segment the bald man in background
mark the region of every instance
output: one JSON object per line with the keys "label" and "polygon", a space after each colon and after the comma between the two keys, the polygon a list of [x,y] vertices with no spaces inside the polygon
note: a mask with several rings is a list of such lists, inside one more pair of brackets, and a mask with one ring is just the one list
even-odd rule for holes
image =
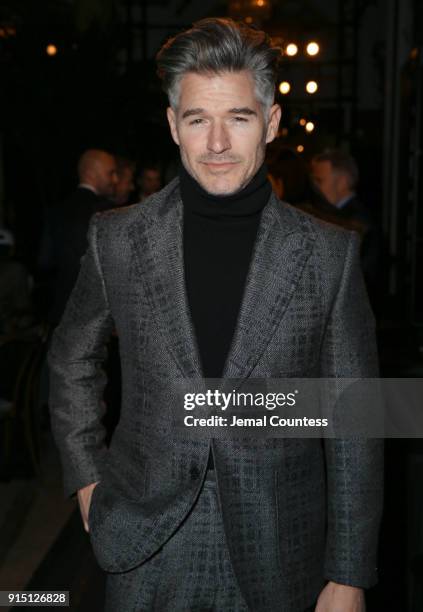
{"label": "bald man in background", "polygon": [[63,313],[67,300],[76,281],[79,271],[81,258],[85,253],[87,246],[87,232],[90,219],[94,213],[105,210],[114,206],[113,200],[118,179],[115,157],[107,152],[99,149],[89,149],[82,154],[78,162],[78,173],[79,183],[77,188],[58,208],[55,212],[52,227],[52,252],[51,257],[55,270],[55,286],[53,304],[50,313],[50,322],[53,327],[57,324]]}
{"label": "bald man in background", "polygon": [[116,161],[115,157],[106,151],[95,149],[89,149],[82,154],[78,162],[78,169],[79,185],[76,193],[80,196],[83,193],[88,192],[97,196],[97,206],[101,206],[101,199],[106,208],[110,207],[110,201],[115,194],[116,186],[118,181]]}

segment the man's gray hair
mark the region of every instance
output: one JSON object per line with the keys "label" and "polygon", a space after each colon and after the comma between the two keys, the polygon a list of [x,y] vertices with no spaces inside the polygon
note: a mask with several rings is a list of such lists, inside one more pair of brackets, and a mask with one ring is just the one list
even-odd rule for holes
{"label": "man's gray hair", "polygon": [[337,172],[346,174],[349,179],[349,185],[350,189],[355,189],[359,180],[359,171],[356,163],[353,157],[347,153],[339,149],[328,149],[323,152],[314,156],[312,161],[317,163],[322,162],[330,162],[334,171]]}
{"label": "man's gray hair", "polygon": [[192,28],[177,35],[166,42],[157,54],[158,75],[162,81],[163,87],[168,96],[171,107],[176,110],[179,100],[179,85],[182,77],[187,73],[208,74],[219,74],[230,72],[250,71],[254,79],[257,99],[262,105],[266,115],[274,100],[277,65],[281,50],[274,46],[269,36],[264,32],[228,18],[206,18],[194,23]]}

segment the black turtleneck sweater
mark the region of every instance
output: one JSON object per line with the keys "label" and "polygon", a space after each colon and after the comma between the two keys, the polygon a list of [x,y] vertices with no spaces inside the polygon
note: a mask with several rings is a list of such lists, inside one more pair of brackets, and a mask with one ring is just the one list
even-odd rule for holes
{"label": "black turtleneck sweater", "polygon": [[[184,261],[187,296],[205,378],[217,378],[221,377],[233,337],[262,210],[268,201],[271,193],[271,186],[267,178],[267,172],[264,164],[247,186],[237,193],[227,196],[216,196],[208,193],[181,167],[179,175],[182,200],[184,207]],[[210,454],[209,468],[213,467],[212,458]]]}

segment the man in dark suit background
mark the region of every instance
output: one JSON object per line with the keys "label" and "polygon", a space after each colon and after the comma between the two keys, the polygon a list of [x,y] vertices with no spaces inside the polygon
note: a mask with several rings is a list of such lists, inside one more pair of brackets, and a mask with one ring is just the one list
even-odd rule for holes
{"label": "man in dark suit background", "polygon": [[[377,540],[382,498],[382,446],[377,440],[335,439],[196,438],[175,433],[174,420],[184,409],[173,399],[172,390],[181,378],[198,381],[205,377],[236,379],[372,377],[378,375],[373,319],[365,293],[358,257],[358,235],[320,222],[277,199],[271,190],[264,162],[266,144],[276,137],[281,110],[274,102],[276,62],[280,52],[263,33],[228,19],[205,19],[166,43],[158,56],[159,73],[169,97],[168,120],[183,161],[178,177],[141,206],[125,207],[94,216],[90,225],[89,246],[75,287],[50,348],[52,428],[61,453],[67,496],[77,493],[83,521],[100,564],[107,573],[107,611],[215,612],[305,612],[364,612],[364,589],[375,584]],[[115,328],[119,337],[123,380],[121,417],[108,449],[105,444],[102,396],[104,377],[100,368],[108,339]]]}
{"label": "man in dark suit background", "polygon": [[361,245],[360,252],[362,268],[366,284],[372,303],[376,306],[381,289],[381,262],[383,242],[381,233],[371,210],[367,208],[357,195],[356,191],[359,180],[359,173],[357,165],[353,157],[344,151],[336,149],[330,149],[313,157],[311,164],[311,178],[317,189],[324,199],[316,202],[312,212],[321,218],[356,232],[361,236]]}
{"label": "man in dark suit background", "polygon": [[53,213],[53,219],[50,229],[50,239],[51,243],[50,264],[54,269],[54,300],[50,315],[50,321],[53,327],[60,320],[65,306],[78,275],[81,259],[87,249],[87,233],[90,219],[94,213],[110,208],[114,205],[112,201],[117,181],[117,175],[116,162],[114,156],[105,151],[97,149],[89,149],[82,154],[78,162],[78,173],[79,183],[77,188]]}

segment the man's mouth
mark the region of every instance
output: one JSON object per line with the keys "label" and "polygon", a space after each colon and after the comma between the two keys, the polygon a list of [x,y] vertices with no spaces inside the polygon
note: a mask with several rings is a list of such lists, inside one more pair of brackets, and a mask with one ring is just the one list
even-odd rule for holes
{"label": "man's mouth", "polygon": [[224,161],[220,162],[208,161],[204,161],[206,162],[202,162],[208,169],[217,171],[222,170],[222,171],[229,170],[239,163],[235,161]]}

